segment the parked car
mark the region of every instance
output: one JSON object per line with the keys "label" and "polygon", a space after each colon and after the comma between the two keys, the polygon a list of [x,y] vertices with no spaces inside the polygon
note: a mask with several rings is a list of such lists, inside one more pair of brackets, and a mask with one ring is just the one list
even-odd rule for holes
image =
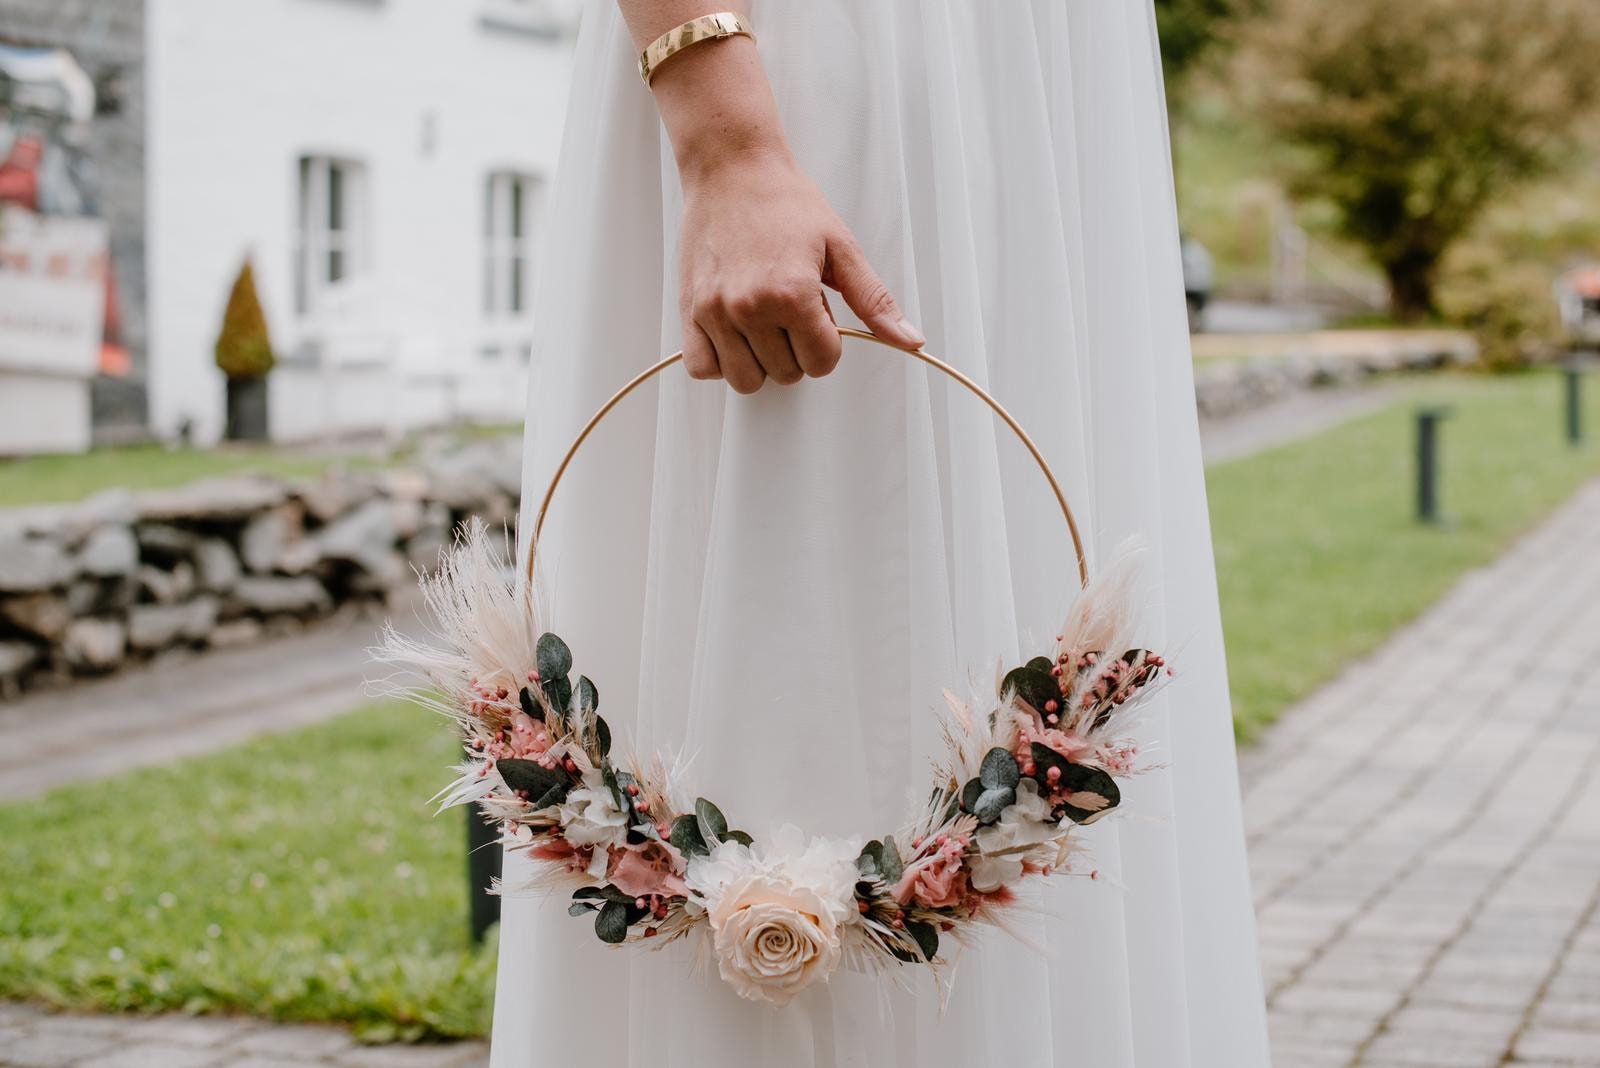
{"label": "parked car", "polygon": [[1196,333],[1203,329],[1203,311],[1210,300],[1214,284],[1214,263],[1212,255],[1201,243],[1188,236],[1180,236],[1181,260],[1190,331]]}

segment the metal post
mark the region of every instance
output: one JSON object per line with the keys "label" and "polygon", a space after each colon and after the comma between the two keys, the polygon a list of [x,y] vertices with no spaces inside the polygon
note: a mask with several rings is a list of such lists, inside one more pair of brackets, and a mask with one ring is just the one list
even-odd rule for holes
{"label": "metal post", "polygon": [[495,828],[484,821],[477,805],[473,804],[466,807],[467,819],[467,864],[469,883],[469,914],[471,939],[476,944],[482,942],[488,929],[500,919],[500,897],[488,892],[493,880],[500,877],[502,870],[502,850],[498,843],[498,834]]}
{"label": "metal post", "polygon": [[1582,373],[1579,365],[1574,361],[1566,364],[1564,369],[1565,389],[1565,413],[1566,435],[1569,444],[1576,446],[1581,444],[1583,439],[1581,395]]}
{"label": "metal post", "polygon": [[1417,516],[1422,523],[1437,524],[1440,520],[1439,508],[1438,447],[1438,427],[1440,422],[1449,415],[1449,410],[1442,408],[1421,408],[1416,413],[1416,432]]}

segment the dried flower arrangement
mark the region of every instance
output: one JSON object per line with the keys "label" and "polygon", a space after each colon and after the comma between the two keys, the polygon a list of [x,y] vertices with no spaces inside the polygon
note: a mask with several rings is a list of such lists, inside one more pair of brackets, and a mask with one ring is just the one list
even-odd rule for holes
{"label": "dried flower arrangement", "polygon": [[1076,826],[1100,819],[1120,804],[1119,781],[1141,771],[1129,724],[1167,670],[1162,657],[1133,643],[1128,605],[1135,574],[1134,553],[1123,553],[1079,594],[1049,652],[999,675],[992,692],[973,702],[945,693],[944,748],[927,802],[893,833],[864,841],[811,838],[789,824],[759,839],[732,826],[718,805],[692,791],[679,764],[660,753],[645,759],[618,749],[599,708],[598,689],[585,675],[572,682],[573,657],[564,640],[537,627],[530,584],[507,577],[506,563],[481,525],[465,534],[423,588],[444,645],[430,648],[389,630],[379,659],[416,668],[427,683],[411,695],[453,717],[462,732],[466,756],[455,782],[439,795],[444,806],[475,804],[501,828],[504,844],[536,861],[539,888],[569,891],[571,915],[589,917],[603,943],[657,947],[700,936],[724,979],[744,998],[781,1005],[840,967],[883,972],[908,963],[940,964],[944,938],[960,941],[980,924],[1004,925],[1023,880],[1071,871]]}

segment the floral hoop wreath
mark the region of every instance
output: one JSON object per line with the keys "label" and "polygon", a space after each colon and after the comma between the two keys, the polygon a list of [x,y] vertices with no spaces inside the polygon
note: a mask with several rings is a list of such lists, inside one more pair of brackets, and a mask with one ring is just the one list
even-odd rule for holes
{"label": "floral hoop wreath", "polygon": [[[941,965],[945,938],[965,943],[980,925],[1006,926],[1024,880],[1071,872],[1075,827],[1103,818],[1121,801],[1118,782],[1142,770],[1129,722],[1166,673],[1164,659],[1130,640],[1134,553],[1124,552],[1091,582],[1074,515],[1038,448],[1005,409],[970,378],[924,351],[904,353],[942,371],[988,404],[1026,446],[1054,490],[1072,536],[1082,588],[1048,652],[1000,673],[992,693],[968,702],[946,690],[943,757],[935,763],[931,796],[898,830],[869,840],[810,839],[790,824],[762,840],[732,826],[718,805],[687,788],[678,761],[659,753],[646,758],[619,753],[590,678],[570,679],[574,659],[565,641],[535,624],[532,547],[523,573],[508,581],[505,561],[480,523],[474,524],[421,585],[446,648],[427,647],[387,629],[378,660],[414,667],[427,682],[405,694],[450,716],[461,730],[466,757],[456,780],[436,797],[442,808],[475,803],[502,832],[502,843],[534,860],[534,887],[570,891],[570,915],[590,918],[601,943],[658,948],[697,934],[725,980],[744,998],[781,1005],[841,966],[883,974],[905,964]],[[572,457],[601,419],[629,392],[682,357],[677,352],[634,378],[600,408],[564,456],[540,506],[530,546],[535,545],[552,497]],[[870,334],[840,328],[841,336],[888,345]]]}

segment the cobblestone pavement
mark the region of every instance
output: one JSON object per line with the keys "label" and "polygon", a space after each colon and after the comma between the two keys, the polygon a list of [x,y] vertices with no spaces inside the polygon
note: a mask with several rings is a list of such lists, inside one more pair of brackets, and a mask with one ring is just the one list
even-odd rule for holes
{"label": "cobblestone pavement", "polygon": [[1600,483],[1594,483],[1497,563],[1469,576],[1422,618],[1290,712],[1244,760],[1245,804],[1275,1057],[1281,1068],[1475,1068],[1479,1066],[1600,1066]]}
{"label": "cobblestone pavement", "polygon": [[485,1043],[400,1046],[361,1046],[340,1028],[306,1025],[285,1026],[234,1017],[193,1017],[177,1015],[147,1017],[53,1014],[25,1005],[0,1002],[0,1064],[9,1068],[479,1068],[488,1061]]}

